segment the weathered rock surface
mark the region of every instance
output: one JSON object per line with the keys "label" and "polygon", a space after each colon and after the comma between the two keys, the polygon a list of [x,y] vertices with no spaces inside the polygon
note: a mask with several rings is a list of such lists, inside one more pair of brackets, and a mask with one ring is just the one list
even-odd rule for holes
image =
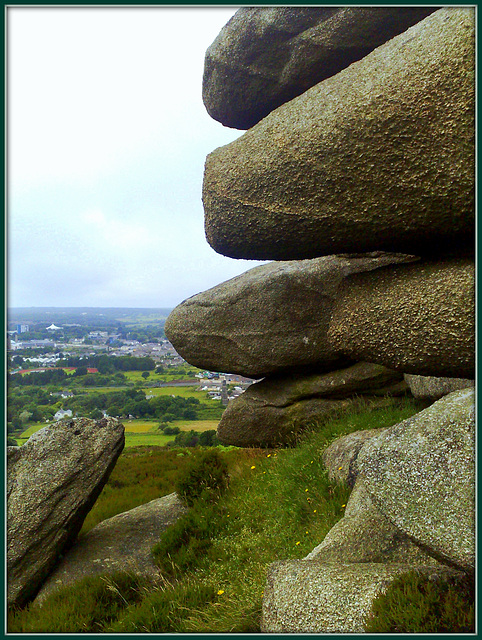
{"label": "weathered rock surface", "polygon": [[353,432],[337,439],[330,445],[325,450],[322,455],[322,460],[324,465],[327,470],[330,481],[333,481],[353,487],[355,483],[358,472],[356,464],[357,457],[363,445],[370,439],[376,435],[380,434],[385,429],[367,429]]}
{"label": "weathered rock surface", "polygon": [[398,268],[380,270],[374,278],[372,274],[354,275],[340,286],[338,301],[333,310],[328,335],[328,341],[334,350],[355,360],[375,362],[400,371],[427,376],[447,376],[474,378],[475,369],[475,270],[473,261],[469,259],[454,259],[438,262],[419,263]]}
{"label": "weathered rock surface", "polygon": [[372,50],[433,12],[436,8],[422,7],[242,7],[222,30],[206,53],[203,83],[203,99],[208,113],[226,126],[242,129],[250,128],[274,109],[365,56]]}
{"label": "weathered rock surface", "polygon": [[349,399],[332,400],[321,398],[314,398],[302,399],[284,407],[279,407],[271,405],[259,406],[256,402],[244,401],[243,394],[229,403],[217,428],[217,435],[222,444],[243,447],[253,446],[270,447],[295,444],[297,436],[306,428],[323,418],[336,415],[340,411],[349,407],[353,402]]}
{"label": "weathered rock surface", "polygon": [[88,576],[123,571],[145,576],[155,579],[159,572],[153,560],[151,549],[158,541],[161,533],[187,511],[176,494],[172,494],[154,500],[101,522],[76,542],[64,556],[42,587],[34,602],[39,604],[54,591]]}
{"label": "weathered rock surface", "polygon": [[116,420],[111,418],[98,421],[79,419],[53,424],[33,434],[22,447],[8,447],[7,452],[7,533],[8,539],[7,562],[8,586],[8,605],[22,605],[32,598],[52,568],[57,558],[75,539],[87,514],[100,493],[124,446],[124,426]]}
{"label": "weathered rock surface", "polygon": [[[363,633],[373,600],[380,594],[385,592],[395,579],[415,568],[411,564],[345,563],[324,563],[295,560],[275,563],[271,565],[264,594],[261,630],[265,633]],[[449,580],[459,577],[458,573],[445,567],[419,566],[415,570],[431,579]]]}
{"label": "weathered rock surface", "polygon": [[454,391],[470,387],[474,387],[476,381],[469,379],[419,376],[415,375],[405,374],[404,378],[408,385],[412,394],[415,398],[427,400],[437,400]]}
{"label": "weathered rock surface", "polygon": [[277,109],[235,141],[214,151],[207,157],[203,189],[206,237],[217,252],[236,258],[287,260],[339,253],[381,250],[423,255],[474,251],[474,93],[474,8],[447,7],[436,12],[334,76],[327,79]]}
{"label": "weathered rock surface", "polygon": [[273,263],[262,265],[183,302],[170,315],[165,326],[166,334],[180,355],[193,365],[211,370],[237,373],[255,378],[310,367],[320,371],[329,371],[360,361],[376,363],[403,372],[425,375],[473,376],[475,363],[474,263],[469,259],[456,259],[430,263],[402,264],[414,259],[396,254],[370,254],[361,256],[330,256],[310,260]]}
{"label": "weathered rock surface", "polygon": [[376,507],[394,525],[434,557],[442,562],[467,572],[473,572],[475,565],[475,395],[473,389],[465,389],[446,396],[423,411],[369,440],[360,451],[357,461],[360,476]]}
{"label": "weathered rock surface", "polygon": [[305,559],[321,562],[384,563],[426,564],[435,565],[440,564],[418,547],[404,534],[389,522],[374,505],[361,481],[357,481],[346,506],[344,517],[335,524],[322,541]]}
{"label": "weathered rock surface", "polygon": [[272,446],[292,443],[300,431],[318,418],[331,414],[348,407],[350,403],[339,399],[376,392],[381,393],[385,387],[391,392],[394,383],[402,379],[402,374],[392,371],[381,366],[368,363],[358,363],[350,367],[324,374],[314,373],[296,374],[265,379],[252,385],[241,395],[230,402],[224,412],[218,427],[218,437],[222,443],[238,446]]}
{"label": "weathered rock surface", "polygon": [[172,311],[165,324],[166,335],[180,355],[193,365],[211,370],[236,373],[256,378],[274,372],[316,365],[318,371],[338,369],[349,361],[333,350],[326,339],[332,312],[342,280],[351,274],[415,260],[411,255],[375,253],[351,256],[329,256],[312,260],[281,262],[262,265],[186,300]]}

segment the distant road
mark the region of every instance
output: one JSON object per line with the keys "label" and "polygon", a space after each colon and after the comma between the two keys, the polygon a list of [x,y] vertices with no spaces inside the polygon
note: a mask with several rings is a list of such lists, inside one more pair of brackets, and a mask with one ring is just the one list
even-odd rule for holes
{"label": "distant road", "polygon": [[194,380],[186,381],[180,381],[164,382],[159,385],[162,387],[181,386],[191,386],[200,384],[198,379],[192,379]]}
{"label": "distant road", "polygon": [[[24,369],[19,370],[11,371],[12,374],[21,374],[35,372],[39,372],[55,370],[74,371],[78,368],[76,367],[40,367],[36,368]],[[87,373],[98,373],[98,368],[87,368]]]}

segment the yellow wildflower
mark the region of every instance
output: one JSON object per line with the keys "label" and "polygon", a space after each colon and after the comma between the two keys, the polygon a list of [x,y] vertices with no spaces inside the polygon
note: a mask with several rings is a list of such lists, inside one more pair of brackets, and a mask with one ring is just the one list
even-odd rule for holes
{"label": "yellow wildflower", "polygon": [[252,467],[251,465],[251,470],[254,469],[255,469],[255,465],[253,465]]}
{"label": "yellow wildflower", "polygon": [[300,543],[300,541],[298,541],[297,540],[296,545],[299,545]]}
{"label": "yellow wildflower", "polygon": [[217,595],[221,595],[224,594],[224,590],[220,589],[222,590],[218,590]]}

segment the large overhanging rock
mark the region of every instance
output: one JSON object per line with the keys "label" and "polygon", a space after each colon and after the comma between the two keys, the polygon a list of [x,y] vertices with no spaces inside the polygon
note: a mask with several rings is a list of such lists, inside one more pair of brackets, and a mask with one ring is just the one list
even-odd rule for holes
{"label": "large overhanging rock", "polygon": [[473,260],[467,259],[454,259],[445,261],[407,265],[402,268],[384,269],[375,274],[356,275],[344,281],[340,287],[338,302],[335,306],[331,319],[328,340],[333,349],[355,360],[363,360],[380,363],[388,367],[409,373],[431,376],[475,377],[475,273]]}
{"label": "large overhanging rock", "polygon": [[339,399],[351,396],[378,393],[387,388],[389,393],[395,382],[402,380],[403,375],[381,366],[368,363],[358,363],[350,367],[328,373],[301,374],[268,378],[251,386],[242,394],[230,402],[224,412],[218,427],[217,436],[223,444],[239,446],[270,446],[293,443],[299,433],[316,420],[348,407],[349,403]]}
{"label": "large overhanging rock", "polygon": [[44,584],[35,600],[35,604],[43,602],[54,591],[88,576],[114,573],[120,571],[144,576],[155,580],[159,573],[151,552],[152,547],[157,543],[162,532],[187,511],[176,494],[172,493],[105,520],[97,525],[70,548]]}
{"label": "large overhanging rock", "polygon": [[210,116],[227,126],[242,129],[250,128],[274,109],[368,54],[372,50],[433,12],[435,8],[427,7],[243,7],[230,20],[207,51],[203,81],[203,100]]}
{"label": "large overhanging rock", "polygon": [[62,421],[42,429],[30,437],[22,447],[9,447],[7,461],[7,525],[8,547],[7,551],[8,605],[23,605],[34,596],[49,573],[60,554],[73,543],[87,514],[100,493],[124,446],[124,426],[116,420],[111,418],[98,421],[82,419]]}
{"label": "large overhanging rock", "polygon": [[372,254],[359,256],[329,256],[311,260],[273,263],[262,265],[183,302],[170,314],[165,326],[166,334],[182,357],[195,366],[216,371],[231,372],[257,378],[273,373],[285,372],[312,366],[319,372],[333,370],[357,361],[373,362],[403,372],[425,375],[472,377],[474,370],[474,263],[470,260],[450,260],[433,263],[404,264],[414,258],[390,254]]}
{"label": "large overhanging rock", "polygon": [[366,443],[358,455],[359,474],[375,505],[394,525],[427,551],[432,556],[447,564],[467,572],[473,572],[475,565],[475,445],[474,389],[467,389],[450,394],[408,420],[386,430]]}
{"label": "large overhanging rock", "polygon": [[214,151],[207,157],[203,190],[207,242],[218,252],[234,258],[289,260],[339,253],[381,250],[424,255],[430,253],[474,251],[474,8],[452,7],[441,9],[334,76],[327,79],[276,110],[235,141]]}
{"label": "large overhanging rock", "polygon": [[231,372],[257,378],[273,372],[316,364],[318,371],[336,369],[349,361],[333,350],[326,339],[332,312],[342,280],[350,274],[414,260],[411,256],[378,253],[354,256],[330,256],[312,260],[272,263],[253,268],[245,273],[186,300],[172,311],[165,324],[166,335],[180,355],[193,365],[215,371]]}

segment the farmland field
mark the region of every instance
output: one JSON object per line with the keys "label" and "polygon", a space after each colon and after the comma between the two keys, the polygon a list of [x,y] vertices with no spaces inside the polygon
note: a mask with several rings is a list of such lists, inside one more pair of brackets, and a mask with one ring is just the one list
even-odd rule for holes
{"label": "farmland field", "polygon": [[[159,420],[152,420],[133,419],[129,420],[121,420],[125,428],[126,447],[139,446],[164,446],[175,438],[173,435],[168,436],[157,430]],[[196,431],[201,432],[209,430],[216,430],[219,420],[177,420],[172,422],[172,426],[177,426],[183,431]],[[47,425],[48,424],[36,424],[31,426],[20,434],[16,439],[18,446],[20,446],[26,442],[31,435]]]}

